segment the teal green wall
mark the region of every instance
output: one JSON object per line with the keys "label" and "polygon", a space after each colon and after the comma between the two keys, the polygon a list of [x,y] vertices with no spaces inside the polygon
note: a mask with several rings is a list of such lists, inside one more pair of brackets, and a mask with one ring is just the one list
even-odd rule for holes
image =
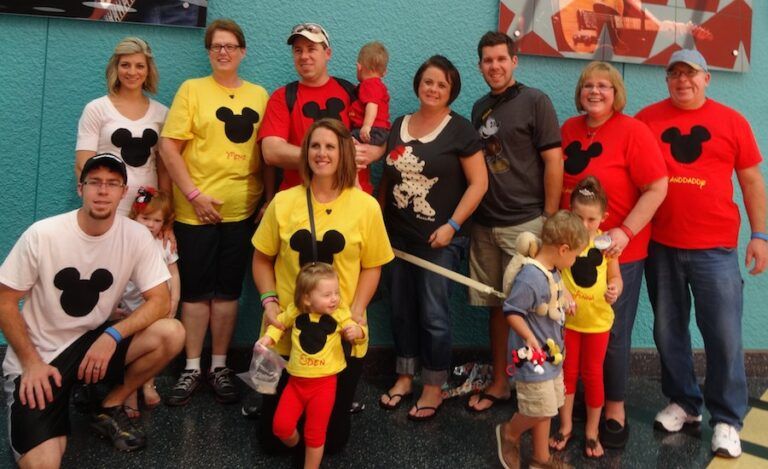
{"label": "teal green wall", "polygon": [[[17,238],[31,222],[78,206],[72,170],[78,117],[86,102],[105,93],[104,68],[114,44],[126,35],[139,35],[152,43],[161,75],[158,99],[168,105],[183,79],[209,73],[202,30],[88,22],[0,15],[0,85],[0,221],[0,255],[3,259]],[[449,1],[441,0],[362,2],[327,0],[323,2],[211,0],[208,18],[229,17],[236,19],[246,31],[248,49],[242,68],[242,77],[263,85],[270,91],[295,78],[285,37],[293,24],[303,21],[321,22],[329,31],[333,47],[331,73],[353,80],[356,53],[360,45],[375,38],[384,42],[392,55],[386,80],[392,95],[392,111],[395,116],[414,110],[416,104],[411,85],[413,73],[423,60],[436,52],[448,56],[462,72],[463,87],[454,109],[467,116],[474,100],[487,90],[476,68],[476,43],[482,33],[497,26],[498,0]],[[768,59],[768,1],[753,1],[752,71],[742,74],[714,72],[709,95],[740,110],[751,122],[762,149],[768,148],[768,132],[766,127]],[[583,61],[521,56],[517,77],[524,83],[541,88],[552,97],[561,121],[573,114],[572,92]],[[768,349],[768,319],[763,306],[768,298],[768,276],[745,278],[744,346],[748,348]],[[618,64],[629,89],[628,114],[665,96],[662,68]],[[486,343],[486,312],[464,306],[464,293],[455,296],[454,328],[456,345],[473,345]],[[257,298],[250,287],[244,298],[236,341],[244,345],[254,339],[260,315]],[[379,301],[371,306],[370,317],[373,343],[391,344],[387,305]],[[644,292],[634,333],[636,347],[653,347],[651,313]],[[748,237],[748,226],[742,226],[742,245]]]}

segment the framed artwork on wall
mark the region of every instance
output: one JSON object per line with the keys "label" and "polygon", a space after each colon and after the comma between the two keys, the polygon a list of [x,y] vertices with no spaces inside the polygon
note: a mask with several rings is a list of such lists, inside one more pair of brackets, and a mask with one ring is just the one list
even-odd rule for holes
{"label": "framed artwork on wall", "polygon": [[0,14],[28,15],[110,22],[127,22],[173,26],[202,28],[206,26],[207,0],[97,0],[93,1],[71,0],[0,0]]}
{"label": "framed artwork on wall", "polygon": [[696,49],[703,54],[712,69],[742,72],[748,71],[750,66],[752,18],[752,0],[500,0],[498,29],[516,39],[519,53],[554,57],[634,63],[653,65],[665,65],[673,52],[682,48]]}

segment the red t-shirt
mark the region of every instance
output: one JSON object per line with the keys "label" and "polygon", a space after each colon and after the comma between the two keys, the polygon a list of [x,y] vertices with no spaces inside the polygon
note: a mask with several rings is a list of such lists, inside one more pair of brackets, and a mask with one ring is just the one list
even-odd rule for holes
{"label": "red t-shirt", "polygon": [[[258,138],[259,143],[265,137],[274,136],[281,137],[291,144],[300,146],[306,132],[315,120],[324,117],[334,117],[341,120],[348,129],[350,125],[348,114],[350,103],[349,94],[332,76],[324,85],[317,87],[312,87],[299,83],[297,91],[296,100],[290,113],[286,101],[286,88],[282,87],[276,90],[271,96],[268,102],[263,123],[259,129]],[[283,180],[280,186],[280,191],[301,184],[301,178],[297,170],[285,169],[283,173]],[[366,192],[371,193],[372,189],[370,182],[369,170],[366,168],[358,173],[361,186]]]}
{"label": "red t-shirt", "polygon": [[373,103],[378,105],[377,114],[373,123],[372,127],[378,127],[386,129],[390,129],[391,125],[389,121],[389,105],[390,97],[386,87],[380,78],[375,77],[367,79],[361,81],[357,91],[357,100],[352,103],[349,112],[349,118],[353,128],[360,128],[363,124],[365,113],[365,105],[369,103]]}
{"label": "red t-shirt", "polygon": [[[652,135],[647,126],[633,118],[617,112],[598,129],[591,138],[587,137],[586,115],[569,118],[561,128],[563,153],[566,157],[561,208],[569,208],[572,190],[579,181],[590,175],[595,176],[603,186],[608,198],[608,218],[599,226],[603,231],[620,226],[634,207],[641,194],[640,188],[666,176],[664,161]],[[650,239],[650,223],[636,234],[622,253],[620,262],[625,263],[644,259],[647,255],[647,246]]]}
{"label": "red t-shirt", "polygon": [[669,184],[667,196],[655,216],[653,222],[653,240],[668,246],[686,249],[707,249],[717,247],[733,248],[737,246],[740,217],[739,210],[733,199],[732,175],[734,171],[751,167],[760,163],[762,158],[752,130],[746,119],[736,111],[709,98],[703,106],[695,110],[683,110],[674,106],[669,98],[642,109],[636,117],[648,125],[661,148],[669,172]]}

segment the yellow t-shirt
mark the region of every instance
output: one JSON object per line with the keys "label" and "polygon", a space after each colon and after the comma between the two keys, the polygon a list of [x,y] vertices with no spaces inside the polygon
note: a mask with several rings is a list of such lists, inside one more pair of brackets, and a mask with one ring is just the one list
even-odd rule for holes
{"label": "yellow t-shirt", "polygon": [[[269,96],[264,87],[245,81],[237,89],[228,89],[219,85],[209,76],[185,81],[177,92],[162,130],[162,136],[187,142],[182,154],[189,173],[196,187],[205,194],[224,202],[218,207],[224,223],[244,220],[252,214],[263,190],[263,184],[259,176],[260,154],[256,139]],[[201,224],[183,193],[174,185],[174,205],[176,220],[189,224]]]}
{"label": "yellow t-shirt", "polygon": [[[385,228],[380,208],[375,198],[356,188],[343,190],[336,200],[329,203],[319,203],[313,198],[312,203],[320,257],[323,262],[323,254],[332,254],[332,263],[339,277],[342,304],[351,305],[357,285],[361,269],[381,266],[392,260],[394,256]],[[300,269],[299,250],[311,260],[311,246],[305,186],[296,186],[278,193],[269,205],[261,222],[252,239],[255,249],[269,256],[276,256],[275,263],[276,289],[283,311],[293,300],[296,277]],[[363,344],[353,346],[352,356],[363,357],[367,351],[368,343],[367,336]],[[290,343],[285,336],[274,349],[282,355],[288,355]],[[262,322],[261,336],[266,331]]]}
{"label": "yellow t-shirt", "polygon": [[[278,321],[291,330],[290,338],[291,342],[290,355],[286,369],[293,376],[307,378],[313,378],[329,376],[339,373],[347,366],[341,342],[341,330],[348,326],[357,324],[351,319],[351,313],[348,307],[340,305],[331,315],[313,313],[305,314],[300,312],[292,302],[285,311],[278,316]],[[278,343],[283,335],[283,331],[273,326],[268,326],[266,334]],[[363,327],[364,338],[354,341],[361,344],[367,340],[368,333],[367,327]]]}
{"label": "yellow t-shirt", "polygon": [[577,305],[576,315],[566,317],[565,327],[578,332],[591,333],[605,332],[610,330],[614,320],[614,312],[605,299],[605,295],[607,288],[607,271],[608,261],[598,249],[594,247],[593,239],[585,250],[581,252],[573,267],[563,270],[562,275],[565,286],[571,293]]}

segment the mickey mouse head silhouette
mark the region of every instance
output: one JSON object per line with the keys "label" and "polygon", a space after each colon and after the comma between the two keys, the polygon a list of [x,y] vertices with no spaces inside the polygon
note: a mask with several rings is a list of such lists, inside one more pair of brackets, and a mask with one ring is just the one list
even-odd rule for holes
{"label": "mickey mouse head silhouette", "polygon": [[305,103],[302,107],[302,112],[305,117],[312,119],[316,121],[322,118],[331,118],[341,120],[341,113],[345,108],[344,102],[341,99],[333,97],[326,100],[326,109],[321,109],[318,103],[312,101]]}
{"label": "mickey mouse head silhouette", "polygon": [[299,336],[299,341],[302,349],[308,354],[315,354],[321,351],[325,347],[327,336],[333,333],[337,327],[337,322],[331,315],[322,315],[316,323],[312,321],[307,313],[297,316],[294,326],[300,331]]}
{"label": "mickey mouse head silhouette", "polygon": [[577,285],[584,288],[592,287],[597,282],[597,267],[603,262],[603,256],[599,249],[594,248],[590,248],[586,256],[582,257],[577,257],[575,263],[571,268],[571,272],[574,280]]}
{"label": "mickey mouse head silhouette", "polygon": [[697,125],[691,128],[690,134],[686,135],[681,134],[680,128],[674,127],[666,129],[661,135],[661,140],[666,143],[670,143],[670,150],[673,157],[678,163],[689,164],[695,162],[701,155],[703,142],[711,140],[711,134],[705,127]]}
{"label": "mickey mouse head silhouette", "polygon": [[311,232],[305,229],[301,229],[294,233],[290,239],[290,247],[299,253],[299,265],[302,266],[308,263],[315,261],[333,264],[333,256],[343,250],[345,246],[345,238],[341,233],[335,230],[329,230],[323,236],[322,240],[317,239],[317,259],[313,259]]}
{"label": "mickey mouse head silhouette", "polygon": [[111,141],[116,147],[120,148],[121,157],[126,164],[133,167],[140,167],[145,165],[151,154],[151,149],[158,141],[158,135],[156,131],[148,128],[143,131],[142,137],[134,137],[129,129],[119,128],[112,133]]}
{"label": "mickey mouse head silhouette", "polygon": [[234,143],[242,143],[248,141],[253,134],[254,128],[254,124],[258,123],[260,119],[259,113],[248,107],[244,107],[241,114],[237,115],[229,108],[223,106],[217,109],[216,114],[217,119],[225,123],[225,133],[228,139]]}
{"label": "mickey mouse head silhouette", "polygon": [[595,142],[589,145],[589,146],[586,150],[582,150],[580,141],[574,141],[566,147],[565,152],[567,158],[564,164],[564,168],[567,173],[573,175],[581,173],[588,165],[591,159],[597,157],[602,154],[603,149],[601,142]]}
{"label": "mickey mouse head silhouette", "polygon": [[62,291],[60,299],[60,303],[65,313],[70,316],[75,317],[83,317],[90,313],[99,301],[100,293],[107,290],[113,284],[113,276],[108,270],[99,268],[93,272],[90,279],[81,279],[80,273],[77,268],[71,267],[67,267],[58,272],[54,278],[54,286]]}

